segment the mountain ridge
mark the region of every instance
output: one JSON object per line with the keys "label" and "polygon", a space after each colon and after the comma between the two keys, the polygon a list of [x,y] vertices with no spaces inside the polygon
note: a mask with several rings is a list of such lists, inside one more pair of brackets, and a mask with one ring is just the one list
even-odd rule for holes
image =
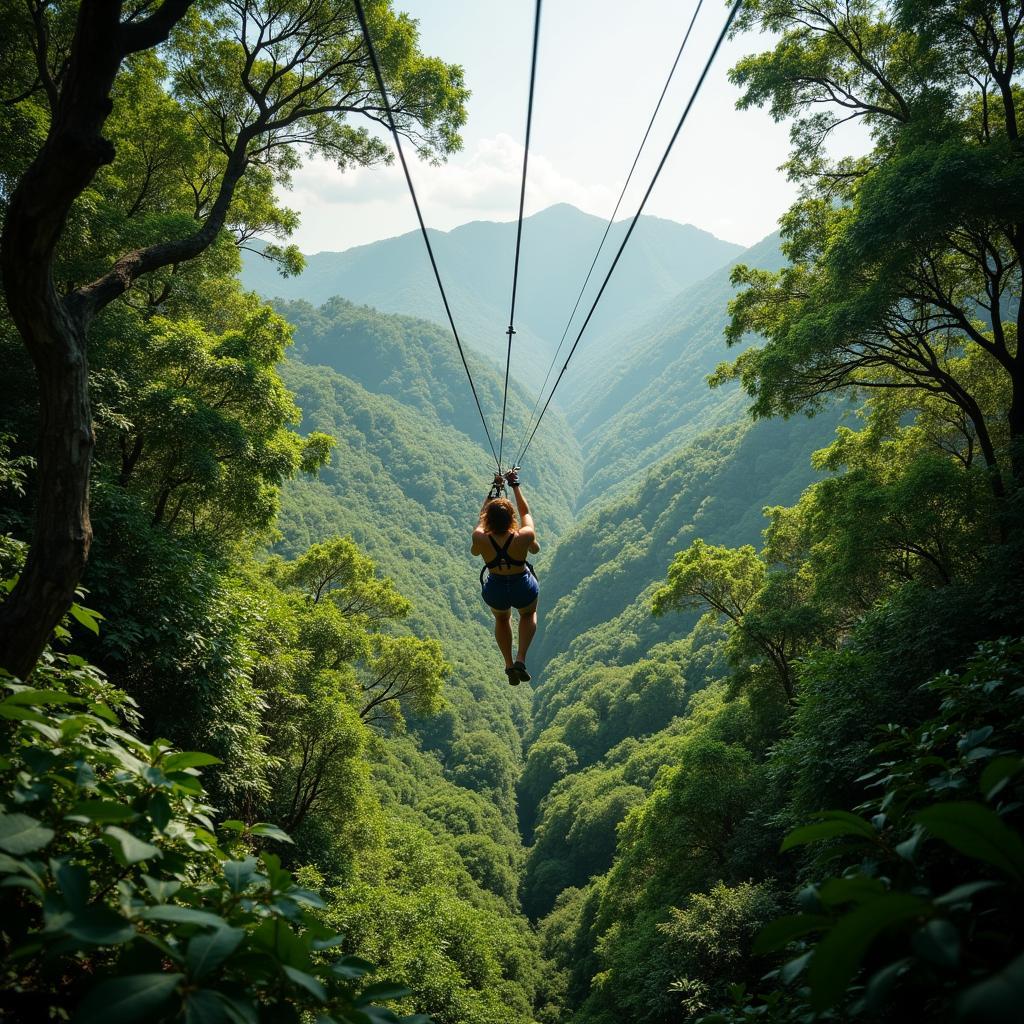
{"label": "mountain ridge", "polygon": [[[337,295],[388,313],[411,315],[449,326],[419,233],[415,231],[337,252],[327,250],[308,257],[305,272],[292,278],[280,278],[272,264],[253,253],[243,253],[242,284],[267,298],[303,299],[317,306]],[[557,204],[524,219],[513,363],[515,375],[527,387],[537,387],[555,349],[606,222],[567,204]],[[695,227],[661,218],[642,216],[588,330],[588,339],[617,334],[679,291],[740,254],[744,248]],[[472,221],[447,231],[428,229],[459,332],[466,346],[484,354],[494,365],[504,365],[516,222]],[[613,226],[587,292],[593,294],[628,224],[620,220]]]}

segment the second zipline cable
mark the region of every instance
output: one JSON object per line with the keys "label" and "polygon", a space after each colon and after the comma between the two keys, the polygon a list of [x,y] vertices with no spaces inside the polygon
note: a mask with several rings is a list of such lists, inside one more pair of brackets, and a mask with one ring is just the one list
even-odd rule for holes
{"label": "second zipline cable", "polygon": [[[532,425],[549,380],[599,258],[632,179],[655,122],[685,49],[704,1],[698,0],[670,70],[611,215],[607,222],[593,259],[587,272],[547,371],[523,434],[523,442],[529,436]],[[522,446],[515,460],[517,466],[521,461],[526,449]]]}
{"label": "second zipline cable", "polygon": [[524,459],[554,394],[591,319],[645,206],[666,163],[676,140],[690,112],[718,52],[742,4],[742,0],[734,0],[725,23],[715,43],[648,187],[620,245],[564,363],[546,400],[539,416],[521,453],[520,460]]}
{"label": "second zipline cable", "polygon": [[499,468],[503,452],[510,366],[516,302],[527,176],[537,64],[542,0],[536,0],[526,126],[514,261],[509,322],[507,333],[508,339],[498,456]]}
{"label": "second zipline cable", "polygon": [[485,434],[499,473],[501,469],[500,459],[491,437],[453,316],[440,274],[401,143],[392,108],[388,97],[382,72],[369,30],[361,0],[354,0],[354,5],[386,113],[401,165],[406,179],[429,258],[453,335],[466,373]]}

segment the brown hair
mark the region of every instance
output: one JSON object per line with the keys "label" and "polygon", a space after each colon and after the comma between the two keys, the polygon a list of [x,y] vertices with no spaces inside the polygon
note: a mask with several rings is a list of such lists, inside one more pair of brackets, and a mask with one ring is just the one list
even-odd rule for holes
{"label": "brown hair", "polygon": [[481,523],[490,534],[500,534],[509,531],[513,531],[518,527],[515,508],[507,498],[496,498],[487,504],[481,514]]}

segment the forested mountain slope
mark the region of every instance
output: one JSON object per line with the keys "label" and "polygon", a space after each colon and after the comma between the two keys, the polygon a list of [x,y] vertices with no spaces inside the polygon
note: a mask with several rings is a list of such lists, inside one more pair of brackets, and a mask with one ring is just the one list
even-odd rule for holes
{"label": "forested mountain slope", "polygon": [[[337,253],[327,252],[309,256],[304,273],[283,280],[272,265],[255,254],[244,254],[243,283],[268,298],[303,299],[317,305],[337,295],[387,311],[447,323],[419,232],[411,233]],[[527,217],[523,229],[523,250],[517,306],[516,375],[525,384],[537,387],[560,336],[606,222],[563,203]],[[590,338],[617,336],[681,288],[734,258],[743,249],[691,226],[647,216],[642,217],[588,332]],[[514,222],[472,222],[447,232],[431,231],[432,242],[460,332],[470,345],[498,362],[504,360],[509,293],[516,226]],[[610,232],[605,255],[596,272],[606,267],[627,225],[619,221]]]}
{"label": "forested mountain slope", "polygon": [[[835,428],[836,416],[752,423],[743,420],[709,431],[650,469],[639,486],[605,504],[598,502],[562,539],[550,564],[545,592],[548,610],[540,650],[545,661],[566,653],[618,664],[640,658],[654,643],[689,632],[689,623],[652,619],[648,609],[650,584],[662,579],[673,554],[697,535],[711,542],[735,545],[758,542],[764,526],[763,507],[794,501],[816,475],[810,464],[811,453],[829,441]],[[544,698],[536,708],[543,717]]]}
{"label": "forested mountain slope", "polygon": [[[714,391],[707,386],[707,376],[728,356],[723,341],[728,302],[736,290],[730,283],[731,264],[686,287],[662,305],[655,314],[632,325],[613,345],[602,339],[585,347],[571,372],[580,381],[567,406],[567,414],[575,429],[586,461],[586,481],[578,501],[582,507],[609,489],[622,489],[660,459],[678,450],[703,431],[745,417],[745,404],[733,384]],[[784,263],[778,247],[778,235],[772,234],[739,256],[736,262],[772,271]]]}
{"label": "forested mountain slope", "polygon": [[[478,449],[476,463],[466,462],[464,470],[473,475],[472,491],[477,509],[484,494],[475,496],[487,474],[487,462],[493,463],[459,355],[448,330],[422,319],[382,313],[335,297],[317,309],[302,301],[279,304],[279,309],[295,327],[293,355],[308,365],[323,365],[334,369],[372,392],[389,398],[420,415],[414,434],[399,436],[412,445],[418,435],[424,444],[438,446],[433,455],[411,453],[412,465],[392,467],[394,471],[427,480],[435,469],[445,474],[444,441],[451,427]],[[572,430],[558,410],[550,410],[534,443],[537,456],[533,477],[546,506],[546,520],[554,538],[568,525],[582,470]],[[468,357],[479,397],[496,445],[502,404],[503,372],[470,352]],[[527,391],[513,378],[507,407],[506,448],[521,441],[529,411]],[[459,504],[449,496],[444,504],[464,527],[474,502]]]}
{"label": "forested mountain slope", "polygon": [[[527,689],[510,690],[490,655],[491,619],[479,600],[477,570],[468,557],[468,536],[486,489],[488,454],[478,441],[480,429],[456,353],[444,331],[427,322],[391,316],[336,299],[317,310],[303,303],[282,308],[296,327],[294,355],[282,372],[303,413],[302,430],[327,432],[338,441],[331,462],[315,479],[295,480],[284,490],[279,550],[291,556],[327,535],[351,535],[414,604],[407,623],[414,632],[439,638],[454,669],[447,687],[449,710],[416,726],[450,760],[453,742],[470,732],[488,748],[487,735],[500,741],[507,758],[518,759],[519,738],[528,721]],[[580,460],[571,443],[546,449],[545,464],[533,492],[543,509],[551,545],[571,521],[570,501],[580,477]],[[500,398],[500,379],[495,371],[480,364],[475,377],[484,402]],[[509,398],[509,427],[521,430],[527,410],[517,388]],[[505,777],[502,804],[510,815],[511,777]],[[476,753],[462,745],[459,758],[490,757],[489,748]]]}

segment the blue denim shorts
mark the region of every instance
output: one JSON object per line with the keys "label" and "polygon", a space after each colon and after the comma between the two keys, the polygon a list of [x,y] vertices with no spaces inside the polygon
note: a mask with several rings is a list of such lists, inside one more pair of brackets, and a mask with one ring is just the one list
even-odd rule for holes
{"label": "blue denim shorts", "polygon": [[507,611],[513,607],[520,609],[528,607],[537,599],[539,592],[539,584],[533,573],[528,570],[521,574],[507,575],[488,573],[482,588],[482,596],[487,605],[498,611]]}

